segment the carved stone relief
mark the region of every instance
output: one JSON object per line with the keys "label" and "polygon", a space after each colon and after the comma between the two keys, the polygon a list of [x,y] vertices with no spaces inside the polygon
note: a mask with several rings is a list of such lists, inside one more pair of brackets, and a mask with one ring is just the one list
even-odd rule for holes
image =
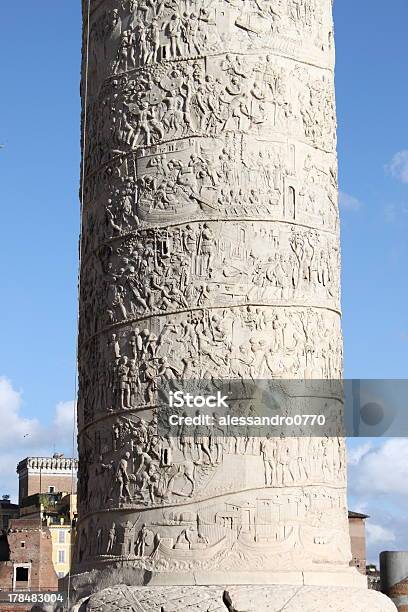
{"label": "carved stone relief", "polygon": [[79,488],[80,506],[76,566],[79,572],[97,568],[127,567],[140,570],[139,582],[152,578],[158,585],[184,579],[189,572],[210,577],[216,585],[229,572],[259,572],[259,568],[304,571],[347,566],[349,555],[346,514],[344,441],[338,437],[276,438],[228,429],[199,426],[192,432],[181,428],[176,438],[159,432],[156,426],[163,415],[157,389],[168,380],[339,379],[342,374],[342,341],[340,324],[338,206],[331,0],[125,0],[118,2],[103,1],[92,6],[83,201],[79,355]]}

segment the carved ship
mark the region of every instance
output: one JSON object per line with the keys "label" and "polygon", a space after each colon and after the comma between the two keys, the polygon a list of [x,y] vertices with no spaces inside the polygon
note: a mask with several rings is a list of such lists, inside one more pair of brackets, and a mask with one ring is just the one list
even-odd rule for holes
{"label": "carved ship", "polygon": [[300,543],[299,532],[299,527],[298,525],[292,527],[288,537],[280,541],[275,541],[271,540],[264,543],[256,542],[250,539],[245,535],[240,535],[237,541],[241,549],[256,553],[259,552],[264,552],[283,553],[292,550],[296,545]]}
{"label": "carved ship", "polygon": [[[224,536],[223,538],[214,544],[203,547],[197,546],[197,548],[190,549],[174,548],[166,544],[166,539],[161,540],[154,554],[154,557],[161,557],[172,561],[177,560],[183,561],[190,560],[195,560],[198,556],[201,561],[210,560],[226,548],[227,538]],[[167,541],[172,541],[171,539]]]}

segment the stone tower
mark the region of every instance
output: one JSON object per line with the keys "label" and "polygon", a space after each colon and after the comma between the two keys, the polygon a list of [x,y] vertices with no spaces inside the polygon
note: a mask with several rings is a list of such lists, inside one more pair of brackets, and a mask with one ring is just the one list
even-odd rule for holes
{"label": "stone tower", "polygon": [[361,577],[351,567],[347,519],[344,441],[340,438],[243,439],[235,441],[202,429],[192,436],[182,436],[174,443],[157,434],[157,387],[167,379],[342,378],[342,358],[339,292],[339,245],[332,0],[92,0],[89,10],[84,0],[85,27],[83,89],[84,130],[79,359],[79,489],[80,511],[74,585],[76,597],[92,595],[87,610],[277,610],[293,599],[292,609],[321,610],[336,602],[336,610],[387,610],[387,604],[366,593]]}

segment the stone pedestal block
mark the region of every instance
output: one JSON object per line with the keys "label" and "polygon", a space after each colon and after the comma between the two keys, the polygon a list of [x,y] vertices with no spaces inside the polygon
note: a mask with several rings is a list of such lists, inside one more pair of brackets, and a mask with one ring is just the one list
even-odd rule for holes
{"label": "stone pedestal block", "polygon": [[122,586],[104,590],[74,608],[73,612],[234,612],[373,612],[392,612],[395,608],[391,601],[385,596],[370,590],[363,591],[356,587],[326,586],[292,586],[283,585],[270,587],[245,586],[215,587],[177,587],[139,588]]}

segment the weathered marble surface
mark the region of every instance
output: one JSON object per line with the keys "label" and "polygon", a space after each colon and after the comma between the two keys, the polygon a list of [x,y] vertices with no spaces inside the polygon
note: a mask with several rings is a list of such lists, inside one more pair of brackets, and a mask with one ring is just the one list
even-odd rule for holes
{"label": "weathered marble surface", "polygon": [[320,612],[324,611],[343,612],[391,612],[396,609],[388,598],[374,591],[367,591],[362,598],[362,590],[357,588],[290,586],[277,586],[272,587],[214,587],[158,587],[154,589],[122,586],[106,590],[92,597],[90,601],[78,608],[73,612],[82,612],[82,608],[88,612],[219,612]]}
{"label": "weathered marble surface", "polygon": [[[330,576],[329,583],[355,584],[359,577],[349,568],[350,546],[347,521],[344,442],[342,438],[285,439],[279,442],[235,437],[233,431],[212,432],[202,428],[173,442],[157,434],[157,387],[167,379],[341,378],[342,371],[342,341],[340,320],[339,245],[332,0],[102,0],[91,4],[89,54],[84,44],[84,70],[89,59],[88,83],[83,82],[83,105],[86,115],[81,260],[79,360],[79,521],[73,584],[79,593],[128,576],[130,585],[224,584],[227,578],[235,584],[301,582],[304,573]],[[265,477],[268,464],[279,466]],[[88,27],[84,0],[85,33]]]}

